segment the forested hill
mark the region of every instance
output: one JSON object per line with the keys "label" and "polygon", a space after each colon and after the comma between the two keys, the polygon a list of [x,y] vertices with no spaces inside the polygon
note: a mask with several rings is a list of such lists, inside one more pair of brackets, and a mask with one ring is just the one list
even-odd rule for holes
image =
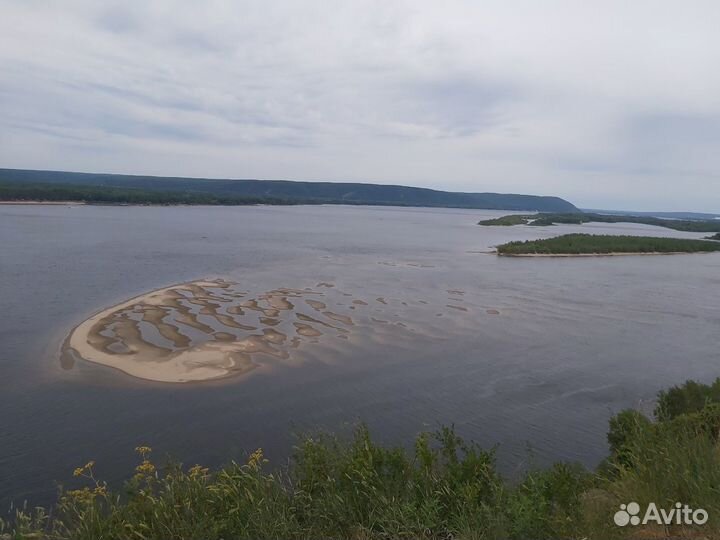
{"label": "forested hill", "polygon": [[78,186],[98,186],[170,193],[174,192],[208,194],[221,198],[238,197],[281,200],[289,202],[416,206],[556,212],[579,212],[574,205],[558,197],[513,194],[448,192],[423,188],[360,183],[311,182],[276,180],[239,180],[144,176],[9,169],[0,169],[0,182],[6,185],[10,183],[59,184]]}

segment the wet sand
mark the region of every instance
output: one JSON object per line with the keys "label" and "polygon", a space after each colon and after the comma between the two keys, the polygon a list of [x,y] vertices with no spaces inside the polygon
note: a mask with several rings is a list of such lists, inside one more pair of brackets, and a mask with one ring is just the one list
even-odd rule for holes
{"label": "wet sand", "polygon": [[[115,368],[135,377],[159,382],[182,383],[215,379],[246,374],[265,365],[268,359],[285,360],[289,358],[289,349],[297,347],[306,338],[317,338],[327,333],[344,336],[346,329],[337,327],[330,321],[339,321],[348,326],[353,326],[352,317],[324,310],[326,303],[310,299],[304,300],[329,321],[295,312],[295,299],[324,294],[316,291],[281,288],[260,294],[255,298],[245,298],[246,294],[236,290],[234,283],[219,279],[195,281],[163,288],[128,300],[97,313],[76,327],[64,343],[64,354],[73,353],[88,361]],[[291,336],[286,329],[280,330],[276,326],[294,329]],[[293,317],[302,321],[287,324]],[[317,326],[329,329],[323,332]]]}
{"label": "wet sand", "polygon": [[[247,375],[263,368],[270,369],[279,362],[288,362],[297,348],[336,338],[346,341],[355,333],[360,340],[370,338],[378,326],[394,326],[414,332],[407,320],[390,322],[387,317],[397,319],[410,305],[405,301],[391,302],[381,296],[375,299],[382,307],[372,309],[373,313],[384,313],[385,317],[375,317],[363,312],[371,309],[368,301],[355,297],[349,304],[345,299],[355,295],[336,288],[334,283],[320,282],[313,288],[296,289],[283,287],[256,294],[237,289],[237,283],[220,279],[189,282],[162,288],[130,299],[99,312],[77,326],[64,342],[63,359],[79,358],[116,369],[134,377],[163,383],[187,383]],[[451,288],[452,300],[460,302],[464,291]],[[467,307],[447,304],[445,309],[468,313]],[[427,301],[418,301],[416,307],[429,305]]]}

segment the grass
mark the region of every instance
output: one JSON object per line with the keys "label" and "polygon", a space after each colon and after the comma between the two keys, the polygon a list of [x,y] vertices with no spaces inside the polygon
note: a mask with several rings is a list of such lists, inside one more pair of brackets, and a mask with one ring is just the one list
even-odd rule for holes
{"label": "grass", "polygon": [[[18,510],[11,521],[0,523],[0,538],[93,539],[360,539],[517,539],[712,538],[720,538],[720,404],[717,400],[720,378],[709,386],[690,381],[659,394],[657,415],[654,421],[633,410],[626,410],[611,418],[608,436],[610,455],[595,472],[577,465],[560,462],[547,469],[531,470],[514,483],[506,480],[496,471],[495,452],[460,439],[451,427],[418,436],[412,450],[375,444],[365,426],[359,426],[351,440],[341,440],[327,433],[301,438],[289,466],[273,469],[258,448],[244,460],[213,471],[198,465],[186,468],[176,463],[161,469],[155,465],[150,447],[137,447],[138,465],[122,490],[116,493],[95,476],[93,461],[75,469],[74,476],[84,484],[61,493],[54,509]],[[677,501],[706,510],[711,518],[703,527],[691,525],[616,527],[612,519],[620,504],[632,501],[671,509]]]}
{"label": "grass", "polygon": [[609,254],[614,253],[675,253],[680,252],[687,253],[720,251],[720,244],[705,240],[614,235],[568,234],[557,237],[547,239],[524,241],[516,241],[497,246],[497,252],[501,255],[553,255]]}
{"label": "grass", "polygon": [[558,224],[581,224],[591,222],[616,223],[637,223],[658,226],[686,232],[715,232],[720,233],[720,220],[685,220],[658,218],[647,216],[620,216],[578,212],[580,213],[557,213],[519,214],[509,215],[498,218],[479,221],[478,225],[489,226],[512,226],[516,225],[547,226]]}

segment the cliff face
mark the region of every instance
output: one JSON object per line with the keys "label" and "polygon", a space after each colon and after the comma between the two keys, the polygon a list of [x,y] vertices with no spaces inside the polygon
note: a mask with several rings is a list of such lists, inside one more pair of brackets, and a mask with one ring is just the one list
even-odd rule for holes
{"label": "cliff face", "polygon": [[580,212],[572,203],[558,197],[515,194],[449,192],[415,187],[359,183],[311,182],[276,180],[248,180],[202,179],[174,177],[163,177],[9,169],[0,169],[0,181],[13,182],[57,183],[125,188],[137,188],[156,191],[180,191],[239,196],[268,197],[304,202],[354,204],[420,206],[554,212]]}

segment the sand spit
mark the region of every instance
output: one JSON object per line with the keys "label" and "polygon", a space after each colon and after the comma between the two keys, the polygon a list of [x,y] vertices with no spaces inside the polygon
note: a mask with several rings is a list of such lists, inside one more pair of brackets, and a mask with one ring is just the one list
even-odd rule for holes
{"label": "sand spit", "polygon": [[[247,293],[235,290],[235,283],[222,280],[202,280],[163,288],[131,299],[97,313],[76,327],[65,342],[65,349],[88,361],[115,368],[135,377],[153,381],[179,383],[208,380],[249,373],[273,360],[288,360],[290,348],[297,348],[304,342],[313,342],[322,336],[345,337],[353,323],[349,316],[325,310],[328,304],[311,298],[325,294],[317,291],[280,288],[249,297]],[[313,308],[318,315],[312,317],[296,311],[296,305],[302,301]]]}
{"label": "sand spit", "polygon": [[[385,328],[398,327],[416,333],[418,320],[412,310],[433,308],[424,300],[414,307],[405,301],[376,296],[373,306],[365,299],[356,298],[348,302],[347,297],[352,295],[335,287],[335,283],[321,282],[313,288],[295,289],[282,287],[263,292],[240,290],[237,283],[216,279],[195,281],[162,288],[133,298],[98,312],[77,326],[63,344],[63,358],[81,359],[114,368],[137,378],[166,383],[188,383],[245,375],[260,369],[268,370],[277,365],[300,362],[307,354],[296,356],[295,349],[335,339],[348,340],[358,343],[364,340],[394,339],[398,336]],[[469,308],[447,303],[444,314],[460,313],[471,317]],[[464,291],[449,289],[454,302],[463,302],[460,296]]]}

